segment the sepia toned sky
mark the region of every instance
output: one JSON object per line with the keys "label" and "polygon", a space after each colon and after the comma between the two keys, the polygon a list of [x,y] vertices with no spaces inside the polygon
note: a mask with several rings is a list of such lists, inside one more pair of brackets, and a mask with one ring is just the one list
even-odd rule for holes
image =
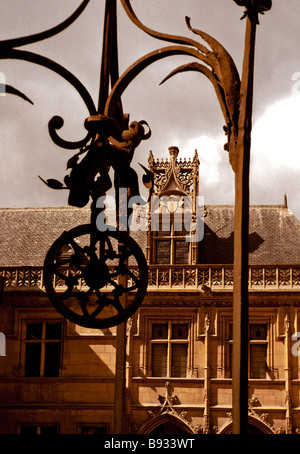
{"label": "sepia toned sky", "polygon": [[[300,219],[300,52],[300,0],[273,0],[273,10],[260,17],[256,46],[250,194],[252,204],[282,204],[286,193],[289,208]],[[0,207],[66,206],[68,192],[48,189],[37,177],[62,179],[66,174],[66,162],[75,152],[57,147],[48,135],[48,122],[56,114],[64,118],[64,125],[59,133],[64,138],[70,140],[82,139],[85,135],[84,121],[88,113],[80,97],[72,87],[59,76],[47,69],[31,63],[15,60],[0,60],[0,75],[11,85],[23,92],[33,101],[32,105],[13,95],[0,96]],[[147,120],[152,130],[151,138],[141,143],[136,151],[133,166],[138,170],[138,162],[146,166],[150,149],[156,157],[168,158],[168,146],[179,146],[181,157],[193,157],[196,148],[200,159],[199,195],[204,196],[205,204],[234,204],[234,175],[223,147],[226,140],[223,131],[223,118],[212,86],[208,80],[198,73],[186,73],[177,75],[159,86],[166,75],[181,64],[193,61],[190,56],[165,58],[144,70],[125,91],[122,99],[124,111],[130,114],[130,120]],[[211,35],[221,42],[233,58],[240,73],[244,49],[245,20],[240,20],[244,10],[230,0],[133,0],[132,5],[139,19],[147,26],[158,31],[190,37],[201,41],[200,37],[192,34],[186,27],[185,16],[190,17],[192,26]],[[98,96],[104,5],[104,0],[91,0],[79,19],[65,31],[47,40],[23,47],[56,61],[73,73],[86,87],[97,105]],[[36,33],[58,25],[80,5],[80,0],[21,0],[1,0],[0,40]],[[133,63],[147,53],[169,45],[147,35],[132,24],[118,2],[119,65],[121,74]]]}

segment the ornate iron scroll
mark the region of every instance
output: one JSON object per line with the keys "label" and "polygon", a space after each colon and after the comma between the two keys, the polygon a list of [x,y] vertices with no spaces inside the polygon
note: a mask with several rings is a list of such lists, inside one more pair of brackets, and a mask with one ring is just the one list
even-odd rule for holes
{"label": "ornate iron scroll", "polygon": [[[153,37],[173,44],[149,53],[135,62],[119,77],[118,69],[116,0],[106,0],[99,99],[97,108],[83,84],[65,68],[43,56],[16,48],[54,36],[73,23],[88,4],[90,0],[84,0],[74,13],[58,26],[44,32],[29,36],[0,42],[0,59],[22,59],[45,67],[57,73],[71,84],[79,93],[87,108],[89,115],[84,123],[87,130],[86,138],[75,142],[66,141],[56,133],[63,125],[63,118],[55,116],[49,121],[49,132],[53,141],[63,148],[80,150],[68,161],[67,167],[71,170],[62,183],[54,179],[42,180],[51,188],[69,190],[69,204],[81,207],[86,205],[91,197],[91,227],[89,231],[89,244],[77,244],[81,239],[81,229],[86,233],[86,227],[80,226],[79,230],[66,232],[50,249],[45,262],[46,280],[46,290],[54,306],[64,315],[83,325],[99,327],[121,323],[141,304],[147,287],[147,269],[139,251],[139,246],[119,235],[118,231],[111,236],[109,231],[104,235],[96,230],[95,221],[97,213],[96,202],[112,185],[108,173],[110,166],[115,170],[114,183],[117,195],[119,187],[127,188],[129,194],[139,195],[137,173],[130,167],[135,150],[142,140],[146,140],[152,132],[145,121],[129,122],[129,117],[123,114],[121,98],[128,85],[149,65],[166,57],[176,55],[187,55],[197,60],[175,69],[162,82],[180,72],[197,71],[206,76],[214,87],[225,121],[224,131],[227,136],[227,149],[231,165],[235,173],[236,205],[234,276],[235,285],[234,298],[234,309],[238,315],[234,331],[234,346],[240,350],[233,355],[240,358],[236,361],[237,369],[233,371],[234,381],[244,382],[239,376],[242,354],[241,335],[246,331],[248,304],[247,296],[248,286],[248,225],[249,207],[248,180],[253,87],[253,72],[255,31],[259,15],[271,9],[272,0],[234,0],[236,4],[245,8],[243,18],[247,19],[244,65],[241,80],[233,59],[227,51],[216,39],[204,32],[193,27],[189,18],[185,20],[188,30],[202,39],[205,45],[199,43],[194,39],[166,34],[152,30],[140,22],[133,10],[130,0],[120,0],[125,11],[132,22],[143,31]],[[140,270],[139,278],[135,278],[134,290],[137,297],[127,299],[127,303],[119,303],[126,292],[128,279],[132,279],[125,264],[132,254],[137,260]],[[53,284],[55,278],[64,279],[67,291],[60,295],[56,294]],[[116,275],[111,276],[107,267],[107,260],[118,260]],[[69,297],[76,300],[80,316],[69,313]],[[78,290],[78,275],[86,280],[89,290],[84,294]],[[97,317],[105,312],[108,306],[117,313],[104,319]],[[8,91],[30,102],[28,97],[10,86]],[[106,298],[105,290],[111,284],[113,288],[113,301]],[[147,172],[146,177],[151,189],[151,174]],[[93,298],[91,313],[88,306],[92,294]],[[233,420],[240,423],[240,416],[236,413]],[[233,393],[239,399],[240,387]],[[118,240],[116,248],[112,247],[113,239]],[[121,278],[122,283],[114,281],[117,275]],[[245,385],[245,407],[248,402]],[[118,221],[119,201],[116,197]],[[69,255],[62,259],[66,248]],[[242,311],[244,319],[239,319]]]}
{"label": "ornate iron scroll", "polygon": [[[137,309],[142,302],[147,288],[148,276],[147,264],[141,249],[133,239],[118,229],[119,197],[119,188],[127,188],[129,196],[139,195],[138,178],[131,164],[135,149],[141,141],[150,137],[151,132],[146,121],[134,121],[129,123],[129,117],[123,114],[121,96],[109,98],[109,88],[119,80],[116,29],[116,0],[107,0],[105,13],[103,47],[98,108],[85,87],[72,73],[62,66],[42,55],[18,48],[49,38],[63,31],[75,21],[88,5],[89,0],[84,0],[72,15],[60,24],[46,31],[29,36],[0,41],[0,59],[11,59],[24,60],[50,69],[70,83],[76,90],[84,102],[89,115],[84,122],[88,134],[81,140],[73,142],[63,139],[58,133],[64,123],[63,117],[55,116],[49,121],[49,133],[54,143],[62,148],[74,150],[79,149],[66,163],[70,173],[64,177],[64,183],[52,178],[46,180],[39,178],[52,189],[69,189],[68,203],[73,206],[82,207],[88,204],[91,198],[91,224],[87,226],[80,226],[62,234],[50,248],[45,259],[44,268],[44,281],[47,294],[52,304],[63,316],[80,325],[95,328],[114,326],[128,319]],[[104,209],[96,207],[98,198],[105,195],[112,185],[109,175],[110,166],[115,170],[114,184],[116,192],[117,214],[117,231],[111,230],[108,225],[105,232],[98,231],[96,227],[97,215]],[[16,95],[31,103],[30,99],[14,87],[6,86],[6,92]],[[151,189],[151,173],[142,166],[146,172],[143,180]],[[132,273],[128,266],[130,259],[137,268],[137,273]],[[65,291],[58,291],[55,283],[60,281]]]}

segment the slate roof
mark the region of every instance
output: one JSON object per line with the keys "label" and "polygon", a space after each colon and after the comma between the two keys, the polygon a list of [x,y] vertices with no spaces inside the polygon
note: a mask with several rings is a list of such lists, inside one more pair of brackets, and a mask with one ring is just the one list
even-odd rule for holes
{"label": "slate roof", "polygon": [[[290,210],[284,205],[276,206],[251,206],[250,211],[249,234],[249,263],[263,265],[278,264],[276,265],[289,264],[294,265],[300,263],[300,223]],[[205,221],[205,229],[204,240],[200,244],[200,263],[213,264],[217,263],[221,264],[233,263],[234,207],[230,206],[208,206]]]}
{"label": "slate roof", "polygon": [[0,266],[42,266],[47,252],[54,240],[60,236],[64,231],[81,224],[89,223],[90,219],[90,209],[59,208],[50,208],[18,208],[0,209]]}
{"label": "slate roof", "polygon": [[[0,267],[7,266],[42,266],[47,251],[56,238],[64,231],[81,224],[90,223],[90,208],[54,207],[48,208],[0,208]],[[290,210],[283,205],[275,206],[250,206],[249,249],[249,263],[263,265],[276,264],[280,265],[285,264],[295,265],[300,263],[300,223]],[[208,264],[220,264],[233,263],[234,206],[218,206],[208,205],[205,220],[205,231],[204,240],[199,243],[199,263]],[[144,250],[146,237],[145,232],[132,232],[132,235]]]}

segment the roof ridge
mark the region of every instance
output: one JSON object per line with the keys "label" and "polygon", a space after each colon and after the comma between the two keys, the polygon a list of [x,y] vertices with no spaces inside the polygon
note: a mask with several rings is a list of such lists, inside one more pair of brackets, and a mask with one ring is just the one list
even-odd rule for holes
{"label": "roof ridge", "polygon": [[53,210],[75,210],[73,211],[86,210],[91,208],[89,207],[85,207],[81,208],[68,206],[50,206],[48,207],[0,207],[0,211],[15,211],[30,210],[34,211]]}

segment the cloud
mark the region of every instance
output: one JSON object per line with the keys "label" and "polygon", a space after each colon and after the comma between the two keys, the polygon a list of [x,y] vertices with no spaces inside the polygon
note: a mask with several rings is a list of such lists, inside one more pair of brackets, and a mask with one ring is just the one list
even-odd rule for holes
{"label": "cloud", "polygon": [[253,195],[256,202],[262,201],[266,203],[268,198],[270,203],[281,203],[285,192],[288,193],[289,205],[295,214],[300,218],[299,203],[300,190],[299,181],[300,159],[300,95],[295,95],[279,101],[267,108],[263,114],[254,125],[252,134],[251,183],[253,187]]}
{"label": "cloud", "polygon": [[[277,102],[267,108],[254,124],[252,132],[250,185],[251,204],[258,204],[277,205],[283,203],[284,194],[288,194],[288,205],[295,215],[300,218],[299,200],[300,196],[299,173],[300,167],[300,95],[295,94],[290,97]],[[234,176],[229,163],[227,153],[222,149],[226,138],[222,135],[217,136],[208,134],[193,138],[187,141],[177,141],[180,151],[179,157],[186,158],[192,157],[195,149],[197,149],[200,161],[199,178],[199,192],[206,197],[206,203],[219,204],[223,203],[230,204],[234,203]]]}
{"label": "cloud", "polygon": [[197,150],[200,162],[200,166],[204,169],[205,175],[205,184],[209,186],[213,185],[218,184],[222,175],[221,164],[223,160],[221,154],[225,153],[222,148],[225,141],[224,137],[212,137],[205,135],[192,139],[188,141],[180,147],[180,153],[179,157],[185,158],[189,158],[193,156],[194,150]]}
{"label": "cloud", "polygon": [[228,157],[228,153],[224,150],[223,146],[226,141],[225,134],[217,135],[207,135],[209,134],[196,137],[184,142],[177,142],[180,151],[179,158],[192,158],[194,154],[194,150],[197,150],[200,162],[199,173],[199,195],[204,196],[205,204],[234,204],[234,174],[230,165]]}
{"label": "cloud", "polygon": [[253,127],[252,140],[252,145],[256,168],[261,168],[262,165],[267,166],[268,169],[277,170],[282,167],[290,168],[294,170],[300,168],[300,96],[298,95],[280,101],[269,107]]}

